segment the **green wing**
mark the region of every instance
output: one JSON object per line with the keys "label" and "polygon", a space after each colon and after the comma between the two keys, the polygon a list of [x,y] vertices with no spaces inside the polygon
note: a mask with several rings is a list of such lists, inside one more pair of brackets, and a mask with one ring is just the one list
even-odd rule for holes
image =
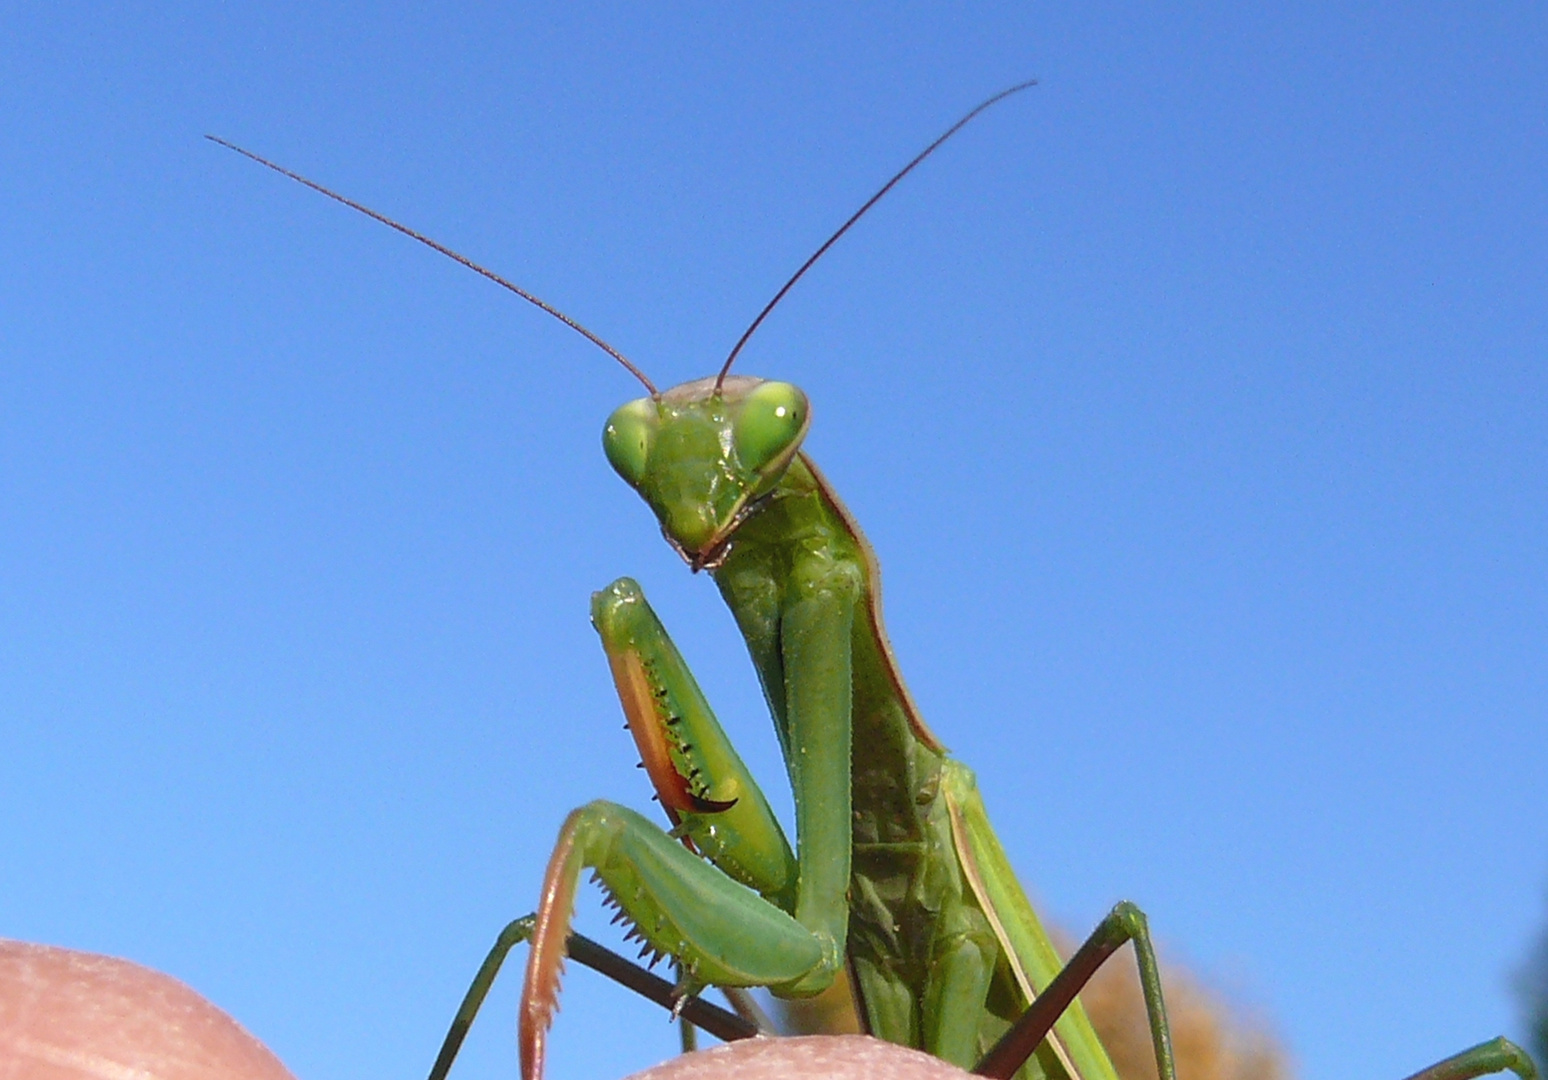
{"label": "green wing", "polygon": [[[973,892],[992,925],[1025,1001],[1029,1002],[1060,972],[1065,962],[1054,947],[1014,873],[989,822],[971,770],[957,761],[946,761],[942,775],[942,793],[946,798],[957,856]],[[1118,1080],[1117,1074],[1078,999],[1064,1014],[1045,1045],[1070,1080]]]}

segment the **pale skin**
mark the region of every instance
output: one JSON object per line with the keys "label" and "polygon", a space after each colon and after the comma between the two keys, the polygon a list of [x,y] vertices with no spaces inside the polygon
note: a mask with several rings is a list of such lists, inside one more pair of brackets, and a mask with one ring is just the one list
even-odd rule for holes
{"label": "pale skin", "polygon": [[102,1080],[106,1078],[145,1077],[157,1080],[295,1080],[281,1062],[234,1019],[179,980],[129,961],[50,946],[0,940],[0,1079],[13,1080]]}

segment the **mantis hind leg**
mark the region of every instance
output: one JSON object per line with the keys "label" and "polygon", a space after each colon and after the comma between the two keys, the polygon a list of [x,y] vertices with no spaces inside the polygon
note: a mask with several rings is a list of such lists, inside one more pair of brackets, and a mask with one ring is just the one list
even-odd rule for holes
{"label": "mantis hind leg", "polygon": [[1042,1043],[1098,968],[1125,943],[1134,942],[1142,987],[1160,1080],[1177,1080],[1158,968],[1145,914],[1136,906],[1126,901],[1118,904],[992,1049],[974,1067],[975,1074],[1008,1080]]}
{"label": "mantis hind leg", "polygon": [[1475,1046],[1413,1074],[1406,1080],[1471,1080],[1475,1077],[1506,1071],[1512,1071],[1523,1080],[1536,1080],[1538,1072],[1530,1056],[1517,1045],[1501,1036]]}
{"label": "mantis hind leg", "polygon": [[[975,1074],[1008,1080],[1043,1041],[1066,1008],[1103,962],[1127,942],[1134,942],[1160,1080],[1175,1080],[1175,1069],[1157,965],[1145,915],[1132,903],[1124,902],[1115,907],[1048,986],[973,1070]],[[1468,1049],[1411,1075],[1407,1080],[1467,1080],[1507,1070],[1524,1080],[1537,1080],[1538,1072],[1528,1053],[1501,1036]]]}

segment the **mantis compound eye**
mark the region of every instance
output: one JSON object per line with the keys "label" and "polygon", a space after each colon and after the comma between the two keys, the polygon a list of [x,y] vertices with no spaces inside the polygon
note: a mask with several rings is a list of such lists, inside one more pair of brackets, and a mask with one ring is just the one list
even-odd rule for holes
{"label": "mantis compound eye", "polygon": [[736,446],[741,465],[748,470],[761,471],[788,458],[804,434],[809,418],[809,403],[804,393],[794,385],[782,382],[765,382],[753,389],[742,402],[735,430]]}
{"label": "mantis compound eye", "polygon": [[617,473],[632,486],[638,487],[642,479],[658,425],[657,411],[653,399],[642,398],[621,406],[611,415],[604,428],[603,445],[606,456]]}

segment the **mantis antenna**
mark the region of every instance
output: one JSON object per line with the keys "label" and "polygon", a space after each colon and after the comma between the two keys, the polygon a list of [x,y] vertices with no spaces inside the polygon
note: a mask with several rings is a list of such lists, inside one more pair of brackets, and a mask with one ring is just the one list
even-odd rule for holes
{"label": "mantis antenna", "polygon": [[737,341],[720,370],[714,388],[718,393],[738,354],[763,321],[803,275],[865,214],[902,179],[957,132],[980,114],[1003,99],[1038,84],[1036,79],[1017,84],[995,94],[972,109],[937,138],[893,176],[832,234],[800,267],[765,306]]}
{"label": "mantis antenna", "polygon": [[571,328],[607,353],[641,382],[654,398],[660,392],[643,371],[612,346],[580,323],[540,298],[446,246],[370,208],[222,138],[206,134],[208,139],[361,213],[423,244],[505,288]]}
{"label": "mantis antenna", "polygon": [[[364,205],[218,136],[206,135],[208,139],[369,217],[421,243],[510,291],[571,328],[608,354],[642,383],[654,398],[660,392],[642,370],[595,333],[542,299],[439,242]],[[738,339],[718,373],[714,389],[718,393],[737,356],[765,319],[804,274],[863,216],[902,179],[950,138],[980,114],[1003,99],[1037,84],[1037,80],[1028,80],[1001,91],[982,102],[957,121],[887,181],[818,248],[783,285]]]}

